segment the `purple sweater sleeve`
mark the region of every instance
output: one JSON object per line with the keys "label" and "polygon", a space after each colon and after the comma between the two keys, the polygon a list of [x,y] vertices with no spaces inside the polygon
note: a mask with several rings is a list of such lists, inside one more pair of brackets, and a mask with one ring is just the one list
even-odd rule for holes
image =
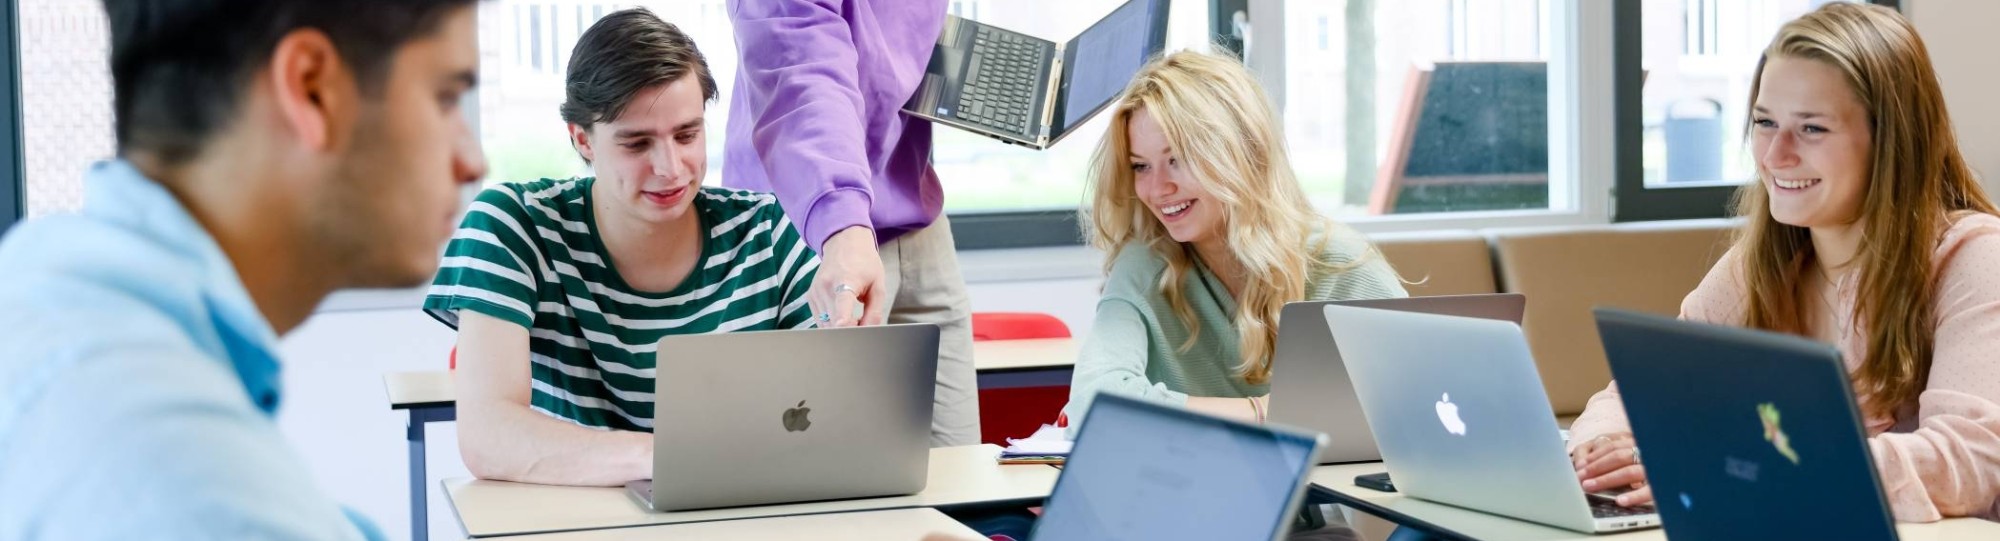
{"label": "purple sweater sleeve", "polygon": [[750,139],[772,188],[812,248],[819,250],[828,237],[851,226],[869,226],[873,194],[870,186],[871,168],[866,152],[864,98],[860,90],[857,49],[838,0],[748,0],[729,3],[741,61],[738,88],[766,98],[737,114],[750,114]]}

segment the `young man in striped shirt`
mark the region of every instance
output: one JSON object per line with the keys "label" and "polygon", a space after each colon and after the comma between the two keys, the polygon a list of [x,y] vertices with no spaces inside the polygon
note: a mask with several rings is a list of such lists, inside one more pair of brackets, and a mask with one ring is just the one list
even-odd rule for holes
{"label": "young man in striped shirt", "polygon": [[655,343],[665,335],[810,327],[812,322],[806,296],[819,262],[770,194],[701,187],[706,167],[704,111],[718,91],[702,56],[687,35],[643,9],[608,14],[581,36],[570,61],[562,113],[575,149],[593,170],[594,177],[495,185],[478,196],[446,250],[442,268],[423,307],[459,332],[457,370],[459,445],[466,464],[478,477],[545,484],[614,485],[652,477]]}

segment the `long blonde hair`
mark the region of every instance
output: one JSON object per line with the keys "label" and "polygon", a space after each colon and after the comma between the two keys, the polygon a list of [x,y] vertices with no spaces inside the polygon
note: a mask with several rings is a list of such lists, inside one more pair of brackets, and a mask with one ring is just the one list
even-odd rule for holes
{"label": "long blonde hair", "polygon": [[[1766,62],[1777,57],[1818,61],[1840,70],[1867,112],[1873,141],[1872,167],[1862,204],[1863,241],[1854,259],[1861,267],[1853,321],[1868,333],[1867,351],[1852,378],[1856,391],[1871,396],[1866,414],[1885,417],[1915,400],[1927,380],[1934,348],[1934,309],[1938,292],[1932,256],[1952,214],[1961,211],[1996,212],[1961,155],[1933,66],[1923,42],[1908,22],[1893,10],[1877,6],[1833,2],[1784,25],[1762,55],[1752,81],[1750,102],[1754,107]],[[1738,214],[1748,217],[1736,242],[1748,294],[1743,323],[1750,327],[1797,334],[1807,333],[1804,276],[1817,257],[1807,229],[1778,223],[1770,214],[1762,169],[1756,182],[1747,184],[1737,193]]]}
{"label": "long blonde hair", "polygon": [[[1134,240],[1144,244],[1168,264],[1157,285],[1176,316],[1191,330],[1188,341],[1178,346],[1182,352],[1192,348],[1201,330],[1184,293],[1184,279],[1199,260],[1191,247],[1175,241],[1136,195],[1134,175],[1129,165],[1130,138],[1128,121],[1143,108],[1158,122],[1177,157],[1195,182],[1206,188],[1210,203],[1220,207],[1225,244],[1247,275],[1234,316],[1240,338],[1241,363],[1237,374],[1253,385],[1268,381],[1279,313],[1286,302],[1303,299],[1310,274],[1325,265],[1317,258],[1336,232],[1331,221],[1316,212],[1293,174],[1277,116],[1266,94],[1243,64],[1231,58],[1193,52],[1179,52],[1151,61],[1137,73],[1114,108],[1110,128],[1094,154],[1091,179],[1093,198],[1087,218],[1094,244],[1108,253],[1107,271],[1121,247]],[[1318,244],[1309,245],[1316,229],[1324,233]]]}

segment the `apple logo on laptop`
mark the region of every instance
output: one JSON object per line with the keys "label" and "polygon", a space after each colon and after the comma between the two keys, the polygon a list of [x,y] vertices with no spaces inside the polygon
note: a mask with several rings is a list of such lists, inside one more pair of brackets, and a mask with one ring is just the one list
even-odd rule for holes
{"label": "apple logo on laptop", "polygon": [[807,430],[811,424],[809,418],[810,408],[806,407],[803,399],[796,407],[785,410],[782,417],[782,423],[787,432],[801,432]]}
{"label": "apple logo on laptop", "polygon": [[1449,393],[1443,393],[1442,399],[1436,403],[1436,412],[1445,429],[1452,434],[1462,436],[1466,434],[1467,427],[1460,417],[1457,405],[1450,402]]}

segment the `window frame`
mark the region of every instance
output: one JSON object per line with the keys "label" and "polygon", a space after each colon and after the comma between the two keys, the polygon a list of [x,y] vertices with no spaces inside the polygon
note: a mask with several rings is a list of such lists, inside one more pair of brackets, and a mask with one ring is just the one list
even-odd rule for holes
{"label": "window frame", "polygon": [[[1617,13],[1600,0],[1551,0],[1546,27],[1550,76],[1550,209],[1440,213],[1362,217],[1342,221],[1366,234],[1426,230],[1601,224],[1611,222],[1614,167],[1612,105],[1611,76],[1617,71],[1607,45],[1616,37],[1609,28]],[[947,212],[960,251],[1085,245],[1076,209],[1047,208],[1043,209],[976,210]],[[1267,55],[1283,65],[1285,40],[1267,38]],[[1250,3],[1251,9],[1283,8],[1289,0],[1259,0]],[[1272,91],[1273,99],[1282,100],[1282,84]],[[1268,20],[1253,12],[1253,20]]]}
{"label": "window frame", "polygon": [[4,233],[25,216],[25,168],[21,73],[18,6],[17,0],[7,0],[0,4],[0,167],[5,169],[4,183],[0,183],[0,235]]}
{"label": "window frame", "polygon": [[[1732,201],[1740,184],[1711,184],[1681,187],[1646,187],[1644,177],[1644,160],[1642,152],[1644,134],[1642,97],[1644,77],[1643,60],[1641,51],[1643,40],[1642,0],[1612,0],[1614,30],[1611,45],[1615,71],[1613,85],[1617,128],[1614,135],[1616,176],[1613,221],[1626,222],[1727,217],[1733,215]],[[1863,0],[1871,3],[1902,11],[1901,0]],[[1716,182],[1734,182],[1719,178]]]}

